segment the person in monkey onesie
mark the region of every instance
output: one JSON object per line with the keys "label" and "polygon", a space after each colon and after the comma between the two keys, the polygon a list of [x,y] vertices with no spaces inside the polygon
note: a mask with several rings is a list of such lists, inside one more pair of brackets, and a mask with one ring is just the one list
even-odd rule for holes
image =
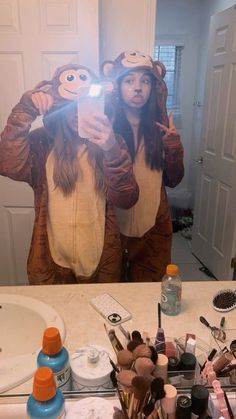
{"label": "person in monkey onesie", "polygon": [[[1,135],[0,150],[0,175],[6,176],[14,180],[27,182],[33,189],[35,204],[35,219],[31,244],[27,264],[29,284],[46,284],[116,282],[120,280],[121,257],[120,237],[114,207],[129,208],[137,201],[139,190],[132,171],[132,163],[125,143],[119,135],[115,135],[108,117],[102,113],[93,113],[83,118],[82,127],[88,134],[89,139],[80,138],[78,134],[78,126],[77,103],[80,99],[80,94],[92,84],[98,82],[96,76],[86,67],[70,64],[58,68],[51,81],[45,81],[38,84],[34,90],[25,93],[8,118],[6,126]],[[43,117],[43,126],[30,132],[31,124],[41,113]]]}
{"label": "person in monkey onesie", "polygon": [[114,83],[114,88],[110,96],[110,106],[113,110],[114,116],[113,130],[125,139],[133,164],[134,173],[139,187],[139,200],[131,209],[116,209],[122,242],[123,258],[123,267],[122,278],[131,281],[160,281],[165,273],[166,267],[171,261],[172,225],[165,186],[172,188],[179,184],[184,175],[183,156],[183,149],[180,139],[173,124],[172,116],[168,117],[166,108],[167,88],[163,78],[165,74],[165,67],[160,61],[153,61],[151,57],[137,51],[127,51],[122,53],[113,61],[105,61],[102,66],[102,77]]}

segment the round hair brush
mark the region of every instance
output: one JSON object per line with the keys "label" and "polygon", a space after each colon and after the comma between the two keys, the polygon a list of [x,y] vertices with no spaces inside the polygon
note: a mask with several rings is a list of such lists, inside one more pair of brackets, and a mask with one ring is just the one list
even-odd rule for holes
{"label": "round hair brush", "polygon": [[214,309],[221,312],[226,312],[231,310],[235,308],[236,306],[236,289],[223,289],[216,293],[213,298],[212,304]]}

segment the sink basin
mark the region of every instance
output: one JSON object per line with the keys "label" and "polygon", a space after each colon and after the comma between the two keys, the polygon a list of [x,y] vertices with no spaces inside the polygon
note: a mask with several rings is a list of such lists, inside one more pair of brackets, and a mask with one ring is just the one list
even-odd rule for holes
{"label": "sink basin", "polygon": [[32,377],[37,367],[36,359],[38,352],[41,348],[43,332],[48,327],[53,326],[58,328],[63,342],[65,338],[65,328],[64,323],[60,316],[53,308],[39,300],[21,295],[9,294],[0,294],[0,393],[4,392],[21,384]]}

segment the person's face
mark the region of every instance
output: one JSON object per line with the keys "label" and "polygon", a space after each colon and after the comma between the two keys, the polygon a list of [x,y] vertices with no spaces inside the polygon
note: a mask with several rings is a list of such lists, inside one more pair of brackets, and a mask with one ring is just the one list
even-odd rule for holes
{"label": "person's face", "polygon": [[151,76],[149,72],[140,70],[131,71],[126,75],[122,78],[120,85],[120,94],[123,101],[125,105],[129,107],[129,108],[140,109],[146,104],[150,96],[152,84]]}

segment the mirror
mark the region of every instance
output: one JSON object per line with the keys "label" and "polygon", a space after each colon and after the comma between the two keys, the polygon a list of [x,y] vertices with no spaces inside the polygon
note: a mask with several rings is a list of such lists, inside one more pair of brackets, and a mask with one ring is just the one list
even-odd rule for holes
{"label": "mirror", "polygon": [[[84,6],[83,15],[78,25],[75,14],[66,4],[42,2],[41,19],[42,28],[41,45],[42,56],[37,57],[37,60],[31,60],[31,52],[34,48],[35,39],[24,33],[20,36],[20,25],[17,4],[9,1],[0,6],[2,25],[5,29],[1,32],[5,50],[9,54],[1,54],[2,62],[1,73],[2,77],[1,90],[2,104],[1,121],[3,126],[11,108],[18,100],[21,93],[35,84],[34,76],[39,73],[38,68],[44,67],[42,73],[46,75],[52,72],[52,68],[61,65],[61,56],[68,62],[79,60],[92,67],[97,67],[99,59],[98,40],[97,34],[100,30],[100,51],[108,50],[121,51],[124,45],[129,44],[133,25],[137,28],[137,23],[129,24],[130,38],[123,29],[118,15],[114,15],[114,22],[119,22],[119,28],[122,41],[120,45],[117,39],[114,45],[103,35],[103,23],[105,16],[101,14],[101,6],[107,2],[99,2],[100,29],[97,22],[98,11],[97,7],[98,3],[93,0],[93,14],[89,8]],[[197,167],[195,161],[198,155],[200,143],[203,112],[204,88],[206,69],[209,23],[211,15],[234,5],[234,1],[225,0],[212,2],[211,0],[200,1],[192,0],[157,0],[157,11],[156,40],[162,44],[171,44],[184,46],[181,64],[180,91],[182,111],[179,128],[185,151],[185,177],[179,186],[169,193],[169,198],[172,205],[193,209],[196,189]],[[8,228],[15,232],[18,238],[16,242],[4,239],[0,245],[0,276],[2,285],[19,285],[25,283],[26,277],[25,268],[34,216],[32,191],[27,186],[13,182],[5,178],[0,178],[0,208],[5,208],[0,214],[0,236],[6,238]],[[38,27],[37,10],[33,10],[31,19],[26,6],[21,6],[22,28],[27,26],[32,33],[36,30],[40,32]],[[63,25],[67,35],[67,47],[71,44],[70,51],[64,49],[67,53],[60,51],[59,46],[56,42],[63,42],[58,33]],[[124,10],[120,9],[120,15],[132,21],[132,16],[125,17],[126,7],[124,3],[120,2]],[[89,34],[85,23],[89,15],[93,20]],[[78,33],[88,35],[82,42]],[[88,54],[92,45],[96,46],[93,54]],[[109,2],[109,8],[115,7],[113,2]],[[112,60],[117,53],[109,55]],[[14,34],[14,48],[11,46]],[[78,4],[87,3],[78,0]],[[9,99],[9,87],[12,93]],[[81,54],[78,59],[78,48]],[[6,219],[9,224],[6,228]],[[21,71],[24,66],[25,72]],[[57,12],[57,22],[55,17]]]}

